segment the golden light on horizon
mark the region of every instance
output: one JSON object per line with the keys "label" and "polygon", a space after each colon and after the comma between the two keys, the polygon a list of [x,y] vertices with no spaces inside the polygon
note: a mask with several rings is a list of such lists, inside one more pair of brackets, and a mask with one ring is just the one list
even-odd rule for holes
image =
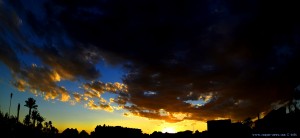
{"label": "golden light on horizon", "polygon": [[178,132],[174,129],[176,128],[170,127],[166,127],[164,128],[163,128],[162,132],[165,133],[175,133]]}

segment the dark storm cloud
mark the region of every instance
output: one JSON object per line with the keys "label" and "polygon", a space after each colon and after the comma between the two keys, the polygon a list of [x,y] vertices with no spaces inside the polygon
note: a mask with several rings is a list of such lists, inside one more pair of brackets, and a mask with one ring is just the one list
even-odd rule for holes
{"label": "dark storm cloud", "polygon": [[99,71],[96,69],[95,64],[99,63],[100,57],[95,49],[91,48],[93,47],[87,48],[86,48],[82,46],[72,47],[73,48],[63,47],[65,48],[57,47],[48,46],[50,47],[40,48],[35,48],[35,54],[40,57],[43,62],[48,65],[52,67],[62,78],[70,80],[75,80],[81,77],[81,78],[89,80],[97,79],[100,75]]}
{"label": "dark storm cloud", "polygon": [[[1,29],[3,33],[1,39],[7,38],[3,42],[8,48],[2,47],[1,52],[3,54],[3,58],[10,58],[15,66],[20,65],[19,62],[23,59],[17,59],[17,56],[12,57],[16,51],[20,51],[26,54],[32,54],[36,56],[45,64],[52,67],[63,79],[74,80],[81,78],[91,80],[98,78],[100,75],[99,71],[94,67],[101,59],[100,51],[89,45],[85,45],[75,42],[68,41],[63,28],[59,25],[60,23],[54,19],[43,16],[47,10],[44,6],[42,1],[30,4],[29,4],[24,1],[15,0],[6,2],[10,4],[10,8],[6,8],[1,9],[1,18],[3,15],[3,20],[1,20]],[[19,43],[22,43],[26,46],[16,45]],[[3,59],[3,61],[8,62],[8,59]],[[13,43],[9,46],[5,43]],[[10,39],[9,33],[13,34]],[[9,53],[12,53],[6,56],[4,55]],[[13,48],[15,50],[9,50]],[[12,66],[9,67],[16,68]]]}
{"label": "dark storm cloud", "polygon": [[13,5],[9,7],[7,3],[1,3],[1,8],[0,15],[1,19],[0,23],[1,35],[0,41],[1,45],[0,52],[1,54],[0,59],[12,69],[16,73],[20,72],[20,69],[25,59],[19,59],[16,53],[20,54],[32,54],[39,58],[43,63],[49,66],[59,74],[62,79],[73,80],[80,78],[91,80],[98,78],[100,75],[99,71],[94,66],[99,62],[100,58],[99,51],[92,46],[83,46],[75,42],[67,42],[64,35],[63,31],[60,31],[59,27],[53,20],[45,18],[39,18],[36,12],[24,7],[23,2],[16,0],[8,2]]}
{"label": "dark storm cloud", "polygon": [[[20,69],[20,63],[16,54],[14,50],[13,49],[14,45],[19,45],[19,43],[10,42],[16,39],[21,42],[23,41],[21,36],[19,32],[19,26],[21,22],[20,18],[19,18],[15,12],[5,7],[3,3],[0,0],[0,19],[1,17],[0,24],[0,60],[2,61],[14,71],[12,72],[18,72]],[[7,41],[6,39],[12,40],[11,41]]]}
{"label": "dark storm cloud", "polygon": [[6,43],[1,37],[0,40],[0,46],[1,44],[0,51],[0,60],[2,61],[8,66],[15,72],[19,71],[20,67],[20,64],[18,59],[15,53],[11,48],[8,43]]}
{"label": "dark storm cloud", "polygon": [[[98,74],[94,67],[98,60],[102,59],[110,64],[123,64],[127,72],[122,79],[127,86],[128,93],[119,93],[119,97],[113,100],[135,115],[174,122],[184,119],[206,120],[220,118],[231,118],[235,120],[240,120],[257,115],[257,113],[270,110],[272,103],[283,103],[292,96],[293,90],[299,83],[300,74],[298,64],[299,59],[300,25],[296,14],[300,12],[295,2],[237,1],[230,1],[224,2],[219,0],[193,1],[186,1],[172,0],[160,1],[156,0],[146,1],[135,0],[131,1],[114,0],[106,1],[95,1],[74,0],[64,1],[47,1],[43,6],[46,12],[44,18],[40,19],[34,12],[26,14],[26,20],[33,30],[43,36],[58,37],[71,39],[72,49],[55,47],[56,52],[50,47],[37,48],[34,53],[39,56],[45,64],[52,66],[62,77],[65,71],[75,78],[80,77],[87,79],[94,79],[92,74]],[[96,55],[95,62],[86,62],[82,56],[77,57],[74,55],[84,55],[83,50],[94,51]],[[197,106],[186,101],[199,101],[203,103]],[[90,107],[99,108],[94,102],[89,102]],[[180,119],[176,116],[180,114],[185,114]],[[91,89],[95,85],[89,84]],[[72,69],[78,67],[78,71]],[[50,45],[56,44],[51,41]],[[63,41],[57,44],[66,43]],[[66,76],[64,78],[73,79]]]}
{"label": "dark storm cloud", "polygon": [[[270,108],[271,103],[282,100],[282,102],[289,98],[298,81],[299,74],[296,69],[299,40],[299,23],[294,19],[297,11],[292,3],[283,3],[243,2],[200,1],[163,1],[130,1],[110,1],[106,2],[98,1],[88,2],[78,1],[71,4],[59,3],[59,5],[65,8],[58,17],[72,39],[95,45],[101,50],[108,51],[131,61],[131,64],[127,65],[128,73],[124,78],[124,82],[128,85],[128,91],[130,95],[129,101],[136,106],[133,111],[133,106],[128,109],[138,115],[153,118],[162,118],[157,112],[161,109],[171,112],[192,113],[192,116],[186,118],[203,120],[221,117],[229,117],[239,120],[266,110]],[[214,93],[208,103],[196,108],[185,102],[187,100],[197,100],[203,95],[208,95]],[[289,10],[277,12],[276,7],[289,7]],[[154,91],[154,95],[144,95],[148,91]],[[157,113],[151,114],[152,110]]]}

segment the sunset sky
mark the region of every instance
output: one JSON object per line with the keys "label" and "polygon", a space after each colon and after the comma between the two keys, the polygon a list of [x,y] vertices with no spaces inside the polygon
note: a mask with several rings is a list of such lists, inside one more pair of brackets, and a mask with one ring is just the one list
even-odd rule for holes
{"label": "sunset sky", "polygon": [[28,108],[24,106],[26,100],[30,97],[36,99],[39,113],[43,116],[62,132],[65,128],[75,128],[92,132],[97,125],[121,126],[141,129],[145,133],[169,130],[181,131],[188,130],[206,130],[206,120],[230,118],[234,121],[241,121],[249,117],[255,118],[258,113],[264,113],[285,103],[292,98],[295,89],[300,83],[300,23],[297,18],[300,10],[294,2],[272,2],[249,0],[244,1],[234,0],[226,3],[220,0],[192,0],[188,1],[176,0],[60,0],[0,0],[0,110],[5,113],[9,111],[10,96],[12,92],[11,115],[17,115],[17,103],[21,104],[20,118],[21,122],[28,112]]}

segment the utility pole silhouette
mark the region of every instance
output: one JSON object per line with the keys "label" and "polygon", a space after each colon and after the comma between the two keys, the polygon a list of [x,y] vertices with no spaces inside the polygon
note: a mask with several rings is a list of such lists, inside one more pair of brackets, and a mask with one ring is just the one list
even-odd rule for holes
{"label": "utility pole silhouette", "polygon": [[193,126],[193,132],[194,134],[194,129],[195,123],[190,124]]}
{"label": "utility pole silhouette", "polygon": [[10,115],[11,102],[13,94],[12,92],[10,95],[10,99],[9,112],[9,117]]}
{"label": "utility pole silhouette", "polygon": [[17,122],[19,122],[19,115],[20,107],[20,103],[18,104],[17,115]]}

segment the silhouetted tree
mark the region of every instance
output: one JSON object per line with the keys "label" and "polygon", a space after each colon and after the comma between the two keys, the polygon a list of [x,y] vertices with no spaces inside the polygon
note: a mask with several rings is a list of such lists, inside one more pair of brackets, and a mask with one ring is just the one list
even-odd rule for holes
{"label": "silhouetted tree", "polygon": [[58,129],[56,128],[52,125],[52,121],[48,121],[49,128],[49,132],[52,136],[53,135],[58,133]]}
{"label": "silhouetted tree", "polygon": [[50,130],[50,135],[54,135],[58,134],[58,129],[53,126],[52,126]]}
{"label": "silhouetted tree", "polygon": [[39,112],[37,110],[33,110],[32,112],[32,116],[31,117],[33,121],[33,123],[32,123],[35,128],[35,123],[38,117],[39,116],[40,116]]}
{"label": "silhouetted tree", "polygon": [[79,134],[79,138],[88,138],[89,136],[89,134],[84,130],[82,130]]}
{"label": "silhouetted tree", "polygon": [[44,125],[45,125],[43,129],[43,132],[49,137],[55,137],[58,133],[58,129],[56,128],[52,125],[52,121],[47,121],[49,122],[45,122]]}
{"label": "silhouetted tree", "polygon": [[23,121],[24,124],[28,126],[30,125],[30,119],[29,115],[26,115]]}
{"label": "silhouetted tree", "polygon": [[48,129],[49,125],[48,122],[45,122],[44,124],[45,126],[43,130],[45,131],[43,132],[48,132],[49,128]]}
{"label": "silhouetted tree", "polygon": [[70,128],[72,129],[68,128],[66,129],[62,132],[62,137],[67,138],[78,138],[79,137],[79,133],[77,129]]}
{"label": "silhouetted tree", "polygon": [[40,129],[43,127],[42,122],[45,121],[45,118],[43,117],[39,114],[36,119],[37,121],[37,127]]}
{"label": "silhouetted tree", "polygon": [[242,124],[248,127],[253,128],[254,123],[250,117],[246,118],[243,122],[242,120]]}
{"label": "silhouetted tree", "polygon": [[36,105],[36,100],[30,97],[31,98],[27,98],[29,99],[24,102],[27,104],[23,105],[29,108],[29,115],[28,113],[29,116],[29,120],[31,117],[31,110],[33,109],[37,109],[38,105]]}
{"label": "silhouetted tree", "polygon": [[55,127],[52,126],[52,121],[47,121],[49,122],[45,122],[44,125],[45,125],[44,130],[45,132],[49,133],[53,130],[51,129]]}
{"label": "silhouetted tree", "polygon": [[48,123],[51,130],[52,126],[52,121],[50,121]]}
{"label": "silhouetted tree", "polygon": [[[25,123],[22,123],[16,122],[17,118],[13,116],[10,116],[10,118],[7,112],[4,116],[0,109],[0,137],[8,137],[17,138],[21,137],[44,138],[60,138],[58,133],[58,129],[54,127],[51,121],[50,121],[46,123],[48,127],[47,129],[45,127],[42,131],[42,122],[46,120],[38,114],[37,115],[36,122],[37,120],[37,127],[35,128],[31,127],[33,126],[33,122],[32,121],[28,114],[25,117],[23,121]],[[50,122],[51,126],[51,128],[49,128],[50,124],[49,126],[49,122]],[[34,112],[32,116],[34,116],[35,113]]]}

